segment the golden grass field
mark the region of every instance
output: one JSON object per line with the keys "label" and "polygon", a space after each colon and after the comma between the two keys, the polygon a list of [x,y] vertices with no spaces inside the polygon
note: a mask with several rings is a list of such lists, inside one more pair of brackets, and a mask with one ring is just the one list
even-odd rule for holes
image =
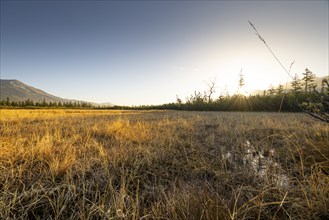
{"label": "golden grass field", "polygon": [[0,219],[329,219],[329,125],[312,119],[303,114],[287,113],[254,113],[151,111],[60,110],[10,110],[0,109]]}

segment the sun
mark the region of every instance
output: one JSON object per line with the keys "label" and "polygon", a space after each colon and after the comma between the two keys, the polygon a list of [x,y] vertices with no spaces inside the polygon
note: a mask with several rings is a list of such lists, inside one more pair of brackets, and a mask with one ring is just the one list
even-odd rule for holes
{"label": "sun", "polygon": [[244,89],[240,90],[237,92],[238,95],[243,96],[248,96],[252,93],[246,90],[242,90]]}
{"label": "sun", "polygon": [[[218,81],[218,89],[222,94],[226,94],[231,96],[234,95],[251,96],[249,95],[257,94],[264,90],[267,90],[270,84],[271,77],[262,73],[261,69],[254,67],[250,67],[246,65],[247,67],[243,68],[241,72],[235,72],[230,69],[225,70],[231,73],[224,76],[225,78],[217,77],[223,79],[220,81]],[[244,85],[240,86],[240,74],[242,74],[243,80],[243,84]]]}

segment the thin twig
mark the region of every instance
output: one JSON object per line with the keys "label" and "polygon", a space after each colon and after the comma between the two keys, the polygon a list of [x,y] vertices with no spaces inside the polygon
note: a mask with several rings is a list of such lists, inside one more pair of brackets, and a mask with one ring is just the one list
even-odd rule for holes
{"label": "thin twig", "polygon": [[[282,108],[283,102],[285,97],[285,93],[287,89],[288,82],[288,78],[285,85],[285,86],[283,95],[281,100],[280,107],[278,112],[280,113]],[[291,70],[293,64],[294,64],[295,61],[293,61],[290,66],[289,71],[289,75]]]}
{"label": "thin twig", "polygon": [[[258,37],[265,45],[271,53],[273,56],[285,71],[292,80],[293,78],[290,73],[292,66],[293,65],[295,61],[292,62],[290,66],[289,71],[286,69],[278,58],[274,53],[270,47],[268,45],[264,39],[259,33],[253,23],[248,20],[249,23],[255,31],[257,36],[258,36]],[[283,94],[280,105],[278,112],[279,114],[281,111],[285,95],[285,93],[283,93]],[[286,84],[285,89],[286,91],[287,85],[287,81]]]}
{"label": "thin twig", "polygon": [[[257,36],[259,37],[259,38],[265,45],[274,57],[285,71],[290,77],[292,79],[294,78],[290,75],[290,71],[288,71],[283,65],[276,55],[274,53],[270,47],[268,45],[264,39],[259,33],[253,23],[248,20],[249,23],[255,31]],[[290,67],[291,67],[294,62],[293,62]]]}

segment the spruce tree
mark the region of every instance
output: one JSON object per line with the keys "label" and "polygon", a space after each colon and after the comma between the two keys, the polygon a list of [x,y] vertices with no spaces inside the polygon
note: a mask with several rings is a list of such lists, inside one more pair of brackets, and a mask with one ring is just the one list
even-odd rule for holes
{"label": "spruce tree", "polygon": [[304,89],[305,93],[307,93],[311,92],[315,89],[316,85],[314,82],[315,78],[315,74],[314,74],[307,68],[306,68],[304,73],[303,74],[304,76],[302,80],[304,81],[303,86],[304,84]]}
{"label": "spruce tree", "polygon": [[299,80],[297,73],[296,75],[295,73],[295,75],[292,82],[291,83],[292,88],[291,92],[296,95],[297,94],[301,92],[302,90],[301,84],[302,85],[300,78]]}
{"label": "spruce tree", "polygon": [[279,84],[279,85],[276,91],[277,91],[277,94],[280,95],[284,92],[284,88],[282,84]]}

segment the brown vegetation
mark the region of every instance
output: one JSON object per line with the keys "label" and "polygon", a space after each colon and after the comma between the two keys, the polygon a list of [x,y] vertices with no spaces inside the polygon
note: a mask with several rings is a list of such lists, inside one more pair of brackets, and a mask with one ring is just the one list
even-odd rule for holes
{"label": "brown vegetation", "polygon": [[302,114],[201,112],[147,111],[46,110],[0,110],[0,219],[195,219],[329,219],[329,125],[309,118]]}

